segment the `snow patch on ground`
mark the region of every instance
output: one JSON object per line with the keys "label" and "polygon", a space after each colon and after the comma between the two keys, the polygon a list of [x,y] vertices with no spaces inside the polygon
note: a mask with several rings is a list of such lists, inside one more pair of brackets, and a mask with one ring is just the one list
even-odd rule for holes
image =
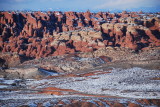
{"label": "snow patch on ground", "polygon": [[42,72],[47,75],[53,76],[57,76],[59,74],[56,72],[50,72],[46,70],[42,69],[37,69],[41,72]]}
{"label": "snow patch on ground", "polygon": [[0,89],[7,88],[9,86],[5,85],[0,85]]}
{"label": "snow patch on ground", "polygon": [[76,81],[63,84],[56,85],[56,87],[76,90],[82,92],[93,94],[104,94],[108,95],[125,97],[138,98],[160,98],[160,81],[151,80],[151,78],[155,77],[160,76],[160,71],[158,70],[147,70],[140,68],[134,67],[136,68],[126,69],[115,69],[111,71],[112,72],[108,74],[104,74],[92,76],[89,77],[96,77],[99,79],[88,79],[84,81]]}
{"label": "snow patch on ground", "polygon": [[[7,88],[7,86],[12,86],[13,88],[12,84],[19,82],[19,85],[23,87],[23,90],[14,91],[8,92],[10,91],[1,91],[0,98],[0,99],[4,100],[13,99],[37,99],[52,98],[73,97],[83,97],[75,94],[71,95],[63,95],[59,96],[53,95],[37,94],[36,95],[34,90],[41,90],[45,88],[51,87],[55,87],[63,89],[70,89],[83,93],[94,94],[98,95],[101,94],[103,95],[124,97],[131,98],[143,98],[148,99],[146,98],[159,99],[160,97],[160,80],[154,80],[151,78],[160,77],[160,71],[158,70],[148,70],[140,68],[135,67],[133,68],[127,69],[115,68],[109,71],[111,73],[99,74],[97,73],[96,75],[84,77],[65,77],[46,79],[39,80],[33,79],[28,79],[21,81],[23,80],[6,80],[2,78],[0,78],[0,84],[1,82],[0,88],[3,89]],[[102,69],[97,70],[100,71],[107,72],[109,72]],[[97,78],[95,79],[92,78]]]}

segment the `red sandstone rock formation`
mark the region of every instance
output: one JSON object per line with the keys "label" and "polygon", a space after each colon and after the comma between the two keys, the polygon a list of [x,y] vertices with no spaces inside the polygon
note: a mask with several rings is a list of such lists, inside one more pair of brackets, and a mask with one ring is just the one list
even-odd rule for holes
{"label": "red sandstone rock formation", "polygon": [[[154,15],[150,14],[145,15],[134,12],[127,12],[125,11],[121,13],[111,13],[107,12],[91,13],[90,11],[84,12],[66,12],[64,13],[56,11],[57,12],[42,12],[27,12],[26,13],[22,12],[19,13],[15,12],[0,12],[0,50],[2,53],[9,52],[16,52],[21,55],[36,58],[44,57],[52,55],[60,55],[72,53],[77,52],[90,52],[106,46],[116,46],[123,47],[135,50],[139,50],[148,46],[152,47],[156,46],[160,46],[160,26],[159,28],[160,19]],[[67,33],[60,33],[65,32]]]}

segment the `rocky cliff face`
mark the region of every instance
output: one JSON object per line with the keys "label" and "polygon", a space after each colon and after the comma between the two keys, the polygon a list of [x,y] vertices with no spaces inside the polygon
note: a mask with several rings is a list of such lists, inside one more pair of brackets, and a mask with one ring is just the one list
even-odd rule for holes
{"label": "rocky cliff face", "polygon": [[53,12],[0,12],[0,50],[2,53],[9,52],[13,53],[14,52],[18,53],[19,55],[23,55],[32,58],[38,58],[50,56],[54,56],[73,53],[78,52],[91,52],[96,50],[100,48],[103,48],[108,46],[129,48],[135,50],[140,50],[146,47],[155,47],[160,46],[160,18],[158,14],[141,14],[134,12],[126,13],[128,12],[116,13],[102,12],[96,13],[92,13],[88,11],[86,12],[63,12],[65,13],[57,11]]}

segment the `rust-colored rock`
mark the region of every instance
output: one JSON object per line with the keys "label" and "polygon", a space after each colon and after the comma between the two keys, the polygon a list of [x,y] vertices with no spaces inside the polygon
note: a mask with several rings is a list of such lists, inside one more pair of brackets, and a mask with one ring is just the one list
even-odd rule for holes
{"label": "rust-colored rock", "polygon": [[139,105],[134,103],[130,103],[129,102],[128,107],[142,107]]}
{"label": "rust-colored rock", "polygon": [[123,104],[116,102],[110,107],[125,107]]}
{"label": "rust-colored rock", "polygon": [[53,56],[68,54],[76,52],[92,52],[100,48],[104,48],[108,46],[115,47],[120,47],[132,49],[137,51],[143,49],[147,49],[147,47],[160,47],[160,29],[159,27],[160,19],[150,14],[146,16],[150,18],[141,17],[141,14],[137,12],[130,12],[124,11],[121,13],[113,13],[105,12],[91,13],[90,11],[82,12],[72,12],[74,11],[66,12],[55,11],[53,12],[43,12],[37,11],[39,12],[0,12],[0,52],[4,53],[7,52],[14,53],[12,52],[17,52],[18,54],[33,58],[38,58],[50,56],[55,55]]}

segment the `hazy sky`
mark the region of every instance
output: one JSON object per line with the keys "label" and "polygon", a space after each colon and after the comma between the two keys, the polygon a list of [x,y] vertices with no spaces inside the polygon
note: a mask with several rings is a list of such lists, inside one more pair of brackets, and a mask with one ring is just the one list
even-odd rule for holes
{"label": "hazy sky", "polygon": [[85,11],[89,9],[91,11],[106,11],[111,10],[109,11],[116,10],[129,10],[138,11],[140,10],[153,12],[156,11],[160,11],[160,0],[0,0],[0,10],[32,10],[36,11],[41,10],[53,10],[70,11]]}

